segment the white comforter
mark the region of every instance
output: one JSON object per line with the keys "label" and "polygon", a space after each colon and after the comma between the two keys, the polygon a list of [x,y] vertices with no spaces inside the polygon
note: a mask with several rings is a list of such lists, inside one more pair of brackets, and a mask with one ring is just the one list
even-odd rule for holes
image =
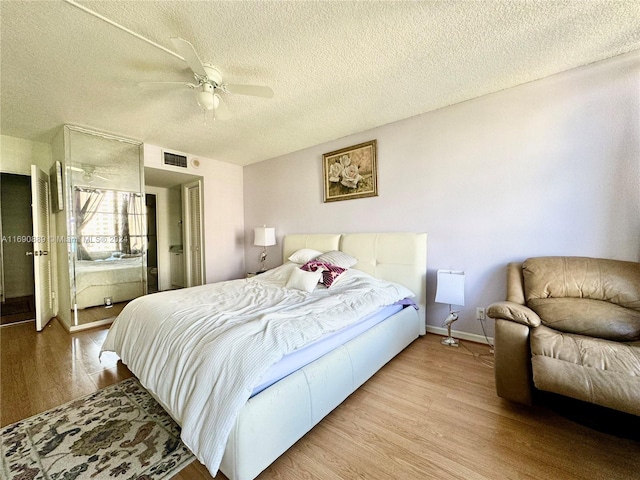
{"label": "white comforter", "polygon": [[114,351],[182,427],[182,439],[214,476],[218,470],[230,431],[238,413],[267,370],[285,355],[317,339],[324,334],[341,328],[383,306],[414,294],[403,286],[375,279],[352,268],[330,290],[320,286],[310,293],[284,287],[295,264],[287,264],[247,280],[237,280],[150,295],[138,298],[129,303],[113,324],[102,347],[102,351]]}

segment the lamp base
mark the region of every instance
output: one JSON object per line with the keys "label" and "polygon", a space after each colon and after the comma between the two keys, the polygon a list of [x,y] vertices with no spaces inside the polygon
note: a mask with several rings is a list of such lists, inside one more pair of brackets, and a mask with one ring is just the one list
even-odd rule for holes
{"label": "lamp base", "polygon": [[441,344],[454,347],[458,347],[459,345],[458,340],[450,336],[446,338],[444,338],[441,342]]}
{"label": "lamp base", "polygon": [[449,335],[444,339],[440,342],[444,345],[455,347],[459,346],[458,340],[452,337],[451,330],[451,324],[458,319],[458,311],[454,311],[450,310],[449,316],[445,319],[444,323],[447,327],[447,334]]}
{"label": "lamp base", "polygon": [[260,256],[261,268],[260,272],[265,272],[266,270],[265,264],[267,256],[266,247],[263,247],[263,251]]}

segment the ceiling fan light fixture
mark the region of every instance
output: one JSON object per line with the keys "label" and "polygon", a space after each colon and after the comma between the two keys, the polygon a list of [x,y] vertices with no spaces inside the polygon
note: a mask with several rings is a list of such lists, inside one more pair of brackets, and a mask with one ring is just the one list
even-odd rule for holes
{"label": "ceiling fan light fixture", "polygon": [[199,106],[205,110],[211,111],[216,109],[220,103],[220,99],[219,95],[214,93],[214,87],[209,83],[204,83],[202,86],[202,91],[198,93],[197,98],[197,102]]}
{"label": "ceiling fan light fixture", "polygon": [[215,101],[213,93],[206,91],[200,91],[197,96],[197,102],[200,107],[206,110],[211,110],[215,108]]}

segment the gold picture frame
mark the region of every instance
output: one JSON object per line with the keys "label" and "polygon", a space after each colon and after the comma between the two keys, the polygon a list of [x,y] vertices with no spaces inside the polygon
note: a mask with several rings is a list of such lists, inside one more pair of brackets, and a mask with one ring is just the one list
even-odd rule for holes
{"label": "gold picture frame", "polygon": [[377,141],[373,140],[364,143],[323,154],[323,168],[324,202],[329,202],[376,196],[378,195],[377,180]]}

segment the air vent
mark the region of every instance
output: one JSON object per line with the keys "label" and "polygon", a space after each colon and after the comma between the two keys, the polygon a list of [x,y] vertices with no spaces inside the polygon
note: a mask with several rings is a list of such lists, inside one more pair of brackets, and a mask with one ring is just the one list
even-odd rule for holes
{"label": "air vent", "polygon": [[164,159],[164,164],[178,167],[187,168],[187,156],[164,151],[163,153]]}

